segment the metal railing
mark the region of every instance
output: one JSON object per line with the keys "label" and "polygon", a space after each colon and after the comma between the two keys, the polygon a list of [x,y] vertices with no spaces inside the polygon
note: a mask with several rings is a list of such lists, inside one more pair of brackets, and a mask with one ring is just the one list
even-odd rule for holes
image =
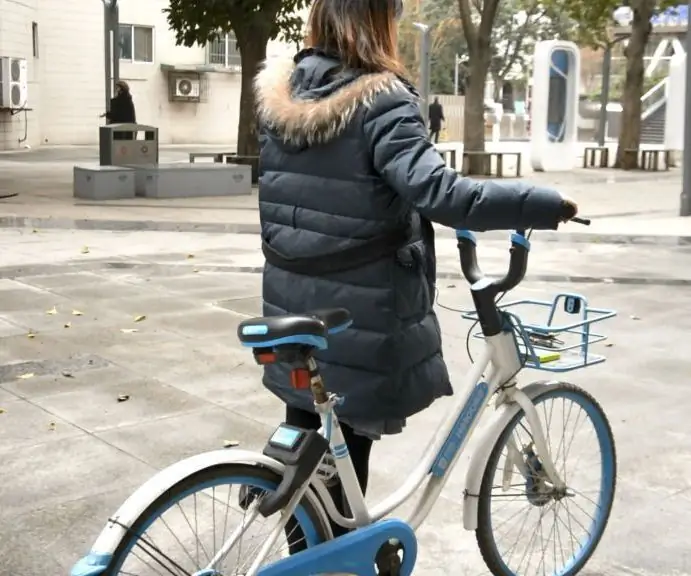
{"label": "metal railing", "polygon": [[641,97],[642,109],[641,119],[644,121],[658,110],[662,106],[667,102],[668,90],[668,78],[665,78],[649,90]]}

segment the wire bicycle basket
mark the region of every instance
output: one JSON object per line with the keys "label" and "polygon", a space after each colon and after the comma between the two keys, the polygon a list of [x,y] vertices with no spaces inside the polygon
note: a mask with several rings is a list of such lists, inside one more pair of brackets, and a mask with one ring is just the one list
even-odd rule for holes
{"label": "wire bicycle basket", "polygon": [[[586,298],[581,295],[572,293],[559,293],[550,301],[525,299],[499,304],[499,309],[506,314],[516,330],[516,341],[519,353],[527,368],[553,372],[566,372],[605,362],[606,356],[592,352],[592,345],[606,340],[607,336],[594,332],[591,328],[594,324],[616,316],[616,311],[589,307]],[[477,321],[478,316],[476,311],[461,314],[464,319]],[[474,338],[484,339],[482,331],[473,333]],[[548,317],[544,323],[545,311]],[[563,321],[560,312],[566,317]],[[574,315],[578,320],[573,321]]]}

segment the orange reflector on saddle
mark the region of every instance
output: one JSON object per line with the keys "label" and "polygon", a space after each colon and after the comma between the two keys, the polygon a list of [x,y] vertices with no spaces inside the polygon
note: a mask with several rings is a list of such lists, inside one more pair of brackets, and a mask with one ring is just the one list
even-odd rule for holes
{"label": "orange reflector on saddle", "polygon": [[294,389],[302,390],[310,388],[310,374],[308,369],[302,368],[298,368],[291,371],[291,384]]}
{"label": "orange reflector on saddle", "polygon": [[254,356],[257,364],[262,365],[275,363],[277,359],[277,355],[273,352],[255,352]]}

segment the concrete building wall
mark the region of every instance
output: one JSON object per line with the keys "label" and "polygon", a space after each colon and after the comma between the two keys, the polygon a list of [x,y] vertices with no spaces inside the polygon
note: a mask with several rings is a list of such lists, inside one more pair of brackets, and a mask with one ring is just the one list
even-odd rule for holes
{"label": "concrete building wall", "polygon": [[[25,146],[95,144],[98,138],[98,129],[105,121],[98,116],[105,111],[103,13],[102,2],[94,0],[0,0],[0,56],[24,58],[28,61],[29,81],[28,110],[13,114],[0,109],[0,149],[17,149]],[[227,69],[202,73],[203,102],[171,102],[169,98],[169,68],[196,70],[207,65],[207,48],[198,46],[190,48],[176,46],[174,33],[168,29],[163,9],[168,6],[168,0],[119,0],[121,24],[153,28],[153,62],[120,61],[120,78],[130,83],[139,123],[157,126],[163,144],[208,143],[230,144],[236,141],[240,95],[240,74]],[[272,41],[268,53],[272,56],[293,52],[295,47]],[[38,54],[34,57],[33,22],[38,26]]]}

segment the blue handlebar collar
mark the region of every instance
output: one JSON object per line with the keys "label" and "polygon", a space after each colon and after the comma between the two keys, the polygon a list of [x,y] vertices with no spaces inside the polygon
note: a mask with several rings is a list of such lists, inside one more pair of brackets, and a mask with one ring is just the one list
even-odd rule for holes
{"label": "blue handlebar collar", "polygon": [[475,245],[477,245],[477,241],[474,234],[468,230],[456,229],[455,231],[457,239],[467,239]]}
{"label": "blue handlebar collar", "polygon": [[510,238],[512,244],[517,244],[523,246],[526,250],[530,251],[530,242],[524,235],[517,233],[512,233]]}

